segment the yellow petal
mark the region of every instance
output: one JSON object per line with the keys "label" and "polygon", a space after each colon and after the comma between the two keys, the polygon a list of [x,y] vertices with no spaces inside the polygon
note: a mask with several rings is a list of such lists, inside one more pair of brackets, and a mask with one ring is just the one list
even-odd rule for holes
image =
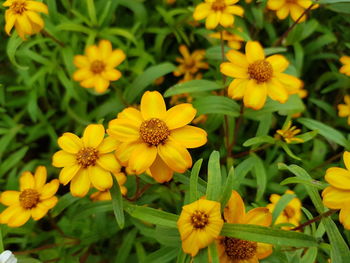
{"label": "yellow petal", "polygon": [[249,81],[246,88],[245,94],[243,99],[244,101],[244,105],[255,110],[257,110],[261,109],[264,105],[266,100],[267,94],[267,88],[265,83],[259,84],[258,84],[253,80],[249,80]]}
{"label": "yellow petal", "polygon": [[88,192],[90,188],[90,180],[89,175],[87,169],[80,169],[78,173],[73,178],[70,185],[70,190],[72,195],[78,197],[84,197]]}
{"label": "yellow petal", "polygon": [[346,151],[345,151],[343,155],[343,160],[347,170],[350,171],[350,152]]}
{"label": "yellow petal", "polygon": [[219,13],[215,12],[210,12],[207,18],[206,17],[206,21],[205,25],[207,29],[212,29],[216,28],[216,27],[219,23],[221,16]]}
{"label": "yellow petal", "polygon": [[267,86],[267,95],[272,99],[277,101],[281,103],[285,103],[288,99],[289,94],[288,93],[284,86],[275,78],[273,78],[266,84]]}
{"label": "yellow petal", "polygon": [[121,167],[116,158],[114,154],[111,153],[107,154],[101,154],[97,160],[97,164],[101,166],[104,169],[108,171],[115,172],[119,172],[121,168]]}
{"label": "yellow petal", "polygon": [[141,113],[144,119],[148,120],[152,118],[164,119],[164,118],[166,114],[166,106],[164,100],[162,96],[159,92],[155,91],[151,92],[152,91],[146,91],[143,95],[141,101],[140,110],[141,108]]}
{"label": "yellow petal", "polygon": [[244,9],[240,6],[236,6],[237,5],[233,6],[228,6],[225,10],[225,12],[227,12],[234,15],[240,16],[242,17],[244,13]]}
{"label": "yellow petal", "polygon": [[[291,16],[294,21],[297,21],[302,14],[304,13],[304,9],[297,5],[292,5],[290,9]],[[306,15],[304,14],[302,18],[299,21],[299,23],[305,21],[306,19]]]}
{"label": "yellow petal", "polygon": [[199,147],[203,145],[207,142],[207,135],[206,131],[200,128],[194,127],[195,126],[186,125],[186,126],[173,130],[172,130],[170,135],[172,139],[184,146],[186,148],[195,148]]}
{"label": "yellow petal", "polygon": [[82,140],[84,144],[85,147],[89,147],[96,148],[100,145],[104,138],[105,132],[105,130],[102,124],[90,124],[85,128]]}
{"label": "yellow petal", "polygon": [[35,172],[34,177],[35,185],[35,189],[39,190],[45,185],[47,178],[47,171],[45,166],[38,166]]}
{"label": "yellow petal", "polygon": [[58,144],[64,151],[69,153],[76,154],[82,147],[83,149],[83,145],[82,141],[79,137],[72,133],[65,133],[60,137],[58,139]]}
{"label": "yellow petal", "polygon": [[47,199],[53,197],[51,196],[55,195],[59,187],[59,180],[57,179],[55,179],[50,182],[44,185],[41,192],[40,197],[41,200]]}
{"label": "yellow petal", "polygon": [[262,60],[265,58],[264,51],[260,43],[256,41],[248,41],[245,48],[247,60],[248,60],[248,63],[254,63],[255,61]]}
{"label": "yellow petal", "polygon": [[91,45],[86,48],[85,52],[90,62],[92,62],[96,60],[101,60],[101,55],[99,51],[99,50],[96,45]]}
{"label": "yellow petal", "polygon": [[2,204],[6,206],[10,206],[15,204],[18,203],[19,203],[19,198],[20,192],[18,191],[5,191],[1,193],[1,197],[0,199]]}
{"label": "yellow petal", "polygon": [[97,149],[100,154],[103,154],[108,153],[114,151],[118,147],[119,143],[119,141],[114,138],[110,137],[106,137],[98,147]]}
{"label": "yellow petal", "polygon": [[58,198],[55,196],[51,196],[53,197],[44,200],[39,203],[40,207],[46,208],[49,209],[53,208],[57,203],[58,202]]}
{"label": "yellow petal", "polygon": [[101,74],[104,79],[111,81],[115,81],[119,79],[122,75],[120,71],[115,69],[109,69],[107,70],[102,72],[102,74]]}
{"label": "yellow petal", "polygon": [[301,80],[293,76],[283,73],[276,73],[275,76],[285,87],[290,95],[298,92],[301,88],[303,84]]}
{"label": "yellow petal", "polygon": [[343,225],[345,229],[350,230],[350,208],[348,207],[344,207],[346,208],[342,208],[339,215],[339,220]]}
{"label": "yellow petal", "polygon": [[53,155],[52,160],[52,165],[56,167],[61,167],[70,166],[76,164],[77,162],[75,155],[68,153],[62,150],[60,150]]}
{"label": "yellow petal", "polygon": [[273,250],[273,246],[271,244],[261,243],[257,243],[257,257],[259,260],[267,257],[272,254]]}
{"label": "yellow petal", "polygon": [[182,241],[182,248],[185,253],[189,254],[193,257],[196,256],[199,250],[200,249],[198,239],[199,241],[198,235],[198,231],[193,231],[186,239]]}
{"label": "yellow petal", "polygon": [[20,185],[20,191],[23,191],[25,189],[34,189],[35,185],[35,183],[34,178],[31,172],[27,171],[24,171],[20,177],[19,181]]}
{"label": "yellow petal", "polygon": [[18,204],[12,205],[7,208],[1,212],[0,217],[0,224],[7,224],[12,216],[15,214],[17,214],[22,211],[22,207]]}
{"label": "yellow petal", "polygon": [[325,177],[325,179],[328,183],[337,188],[346,190],[350,190],[350,173],[349,171],[342,168],[334,167],[330,167],[332,168],[327,169]]}
{"label": "yellow petal", "polygon": [[126,143],[121,143],[119,147],[117,149],[115,153],[116,156],[119,161],[126,167],[131,154],[137,146],[141,143],[143,143],[143,141],[134,141],[136,142]]}
{"label": "yellow petal", "polygon": [[122,112],[118,113],[118,118],[123,119],[128,119],[133,121],[139,125],[143,122],[143,119],[140,111],[132,107],[125,108]]}
{"label": "yellow petal", "polygon": [[77,164],[73,165],[72,165],[64,167],[61,171],[59,175],[59,180],[63,185],[67,185],[78,172],[80,170],[81,166]]}
{"label": "yellow petal", "polygon": [[109,122],[109,127],[107,131],[108,134],[119,141],[124,142],[130,142],[138,140],[140,137],[139,128],[140,128],[139,124],[134,122],[134,121],[127,119],[118,119],[120,118],[112,120]]}
{"label": "yellow petal", "polygon": [[245,215],[245,208],[244,203],[240,195],[236,191],[232,191],[231,197],[230,198],[225,208],[224,209],[224,216],[225,220],[229,223],[237,224],[239,223],[243,223],[243,222]]}
{"label": "yellow petal", "polygon": [[5,31],[9,36],[10,34],[10,32],[14,25],[16,21],[16,16],[11,13],[10,14],[10,10],[6,10],[6,14],[5,18],[6,17]]}
{"label": "yellow petal", "polygon": [[187,103],[183,103],[175,106],[169,109],[166,113],[165,119],[164,120],[168,128],[171,130],[185,126],[193,120],[197,112],[198,111],[194,108],[193,108],[192,104]]}
{"label": "yellow petal", "polygon": [[131,153],[129,161],[128,166],[131,170],[137,174],[140,174],[144,172],[151,166],[155,159],[157,155],[157,147],[155,146],[149,145],[145,143],[141,143],[137,146],[136,146],[132,153]]}
{"label": "yellow petal", "polygon": [[121,50],[119,49],[117,49],[113,51],[107,61],[107,66],[113,68],[117,66],[123,61],[124,61],[126,57],[125,53]]}
{"label": "yellow petal", "polygon": [[334,209],[339,209],[343,207],[346,207],[347,205],[350,201],[350,191],[346,190],[337,189],[337,188],[330,186],[323,190],[322,194],[323,200],[324,205],[329,208]]}
{"label": "yellow petal", "polygon": [[90,67],[90,63],[87,57],[82,55],[76,55],[75,57],[74,55],[74,59],[73,62],[76,67],[81,68],[87,68],[85,67],[89,68]]}
{"label": "yellow petal", "polygon": [[98,165],[94,165],[96,166],[89,166],[87,170],[88,170],[89,177],[91,182],[94,187],[100,191],[103,191],[112,187],[113,183],[113,181],[112,176],[110,172],[104,169]]}
{"label": "yellow petal", "polygon": [[273,55],[269,57],[265,60],[271,64],[274,72],[278,72],[280,73],[286,70],[289,64],[288,60],[283,56],[281,55]]}
{"label": "yellow petal", "polygon": [[25,13],[24,13],[21,15],[17,16],[16,25],[17,23],[21,31],[25,34],[31,35],[33,30],[32,26],[30,22],[30,21]]}
{"label": "yellow petal", "polygon": [[31,214],[30,210],[27,210],[22,208],[18,210],[9,218],[7,225],[8,224],[9,227],[19,227],[25,224],[30,218]]}
{"label": "yellow petal", "polygon": [[343,56],[339,59],[342,64],[350,64],[350,56]]}
{"label": "yellow petal", "polygon": [[100,52],[103,59],[104,60],[108,59],[110,56],[112,52],[112,45],[110,41],[106,40],[100,40],[99,43],[98,47]]}
{"label": "yellow petal", "polygon": [[246,214],[245,219],[245,223],[254,225],[269,226],[271,225],[272,219],[272,214],[270,213],[268,208],[263,207],[259,207],[251,210]]}
{"label": "yellow petal", "polygon": [[26,14],[32,23],[35,23],[39,28],[43,28],[44,26],[44,22],[42,18],[36,13],[32,11],[28,11],[30,10],[26,11]]}
{"label": "yellow petal", "polygon": [[211,10],[210,5],[207,3],[202,3],[198,5],[197,5],[193,14],[193,17],[195,20],[199,20],[203,19],[208,16]]}
{"label": "yellow petal", "polygon": [[278,18],[282,20],[286,18],[288,16],[289,12],[289,7],[285,5],[284,6],[277,10],[276,14]]}
{"label": "yellow petal", "polygon": [[249,81],[248,79],[234,79],[230,84],[228,88],[228,96],[229,96],[234,99],[240,99],[244,96],[247,85]]}
{"label": "yellow petal", "polygon": [[35,208],[31,209],[31,215],[33,219],[37,221],[38,220],[39,220],[45,216],[47,214],[48,210],[45,206],[40,205],[40,202]]}
{"label": "yellow petal", "polygon": [[156,159],[150,167],[150,172],[152,176],[156,181],[160,183],[164,183],[169,181],[171,180],[173,176],[173,172],[164,162],[161,158],[157,155]]}
{"label": "yellow petal", "polygon": [[106,79],[105,79],[101,76],[96,76],[95,79],[95,83],[94,88],[95,86],[95,91],[98,93],[104,93],[108,88],[110,84],[110,82]]}
{"label": "yellow petal", "polygon": [[26,8],[29,10],[37,12],[41,12],[47,14],[48,14],[48,9],[46,5],[40,2],[34,1],[26,1]]}
{"label": "yellow petal", "polygon": [[268,0],[267,4],[267,8],[273,10],[277,10],[281,8],[285,3],[285,1],[279,0]]}
{"label": "yellow petal", "polygon": [[221,18],[219,23],[224,27],[229,27],[233,25],[234,23],[234,16],[231,14],[227,13],[223,13],[221,16]]}
{"label": "yellow petal", "polygon": [[249,78],[248,71],[248,69],[244,67],[238,66],[235,64],[229,62],[225,62],[220,65],[220,71],[225,75],[235,78],[245,79]]}
{"label": "yellow petal", "polygon": [[93,76],[93,74],[89,68],[83,68],[81,69],[80,69],[74,72],[73,76],[73,80],[78,81],[80,81],[94,77]]}
{"label": "yellow petal", "polygon": [[181,54],[185,59],[189,59],[191,55],[190,54],[189,50],[188,49],[185,45],[180,45],[179,47],[179,51]]}
{"label": "yellow petal", "polygon": [[229,61],[234,64],[242,68],[248,68],[248,62],[245,55],[242,53],[238,51],[234,50],[230,50],[230,51],[226,53],[226,56]]}

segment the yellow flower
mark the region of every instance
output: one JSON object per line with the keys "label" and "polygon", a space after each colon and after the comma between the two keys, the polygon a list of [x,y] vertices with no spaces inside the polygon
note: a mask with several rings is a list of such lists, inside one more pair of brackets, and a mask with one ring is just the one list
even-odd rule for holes
{"label": "yellow flower", "polygon": [[304,141],[303,139],[295,137],[295,136],[301,132],[301,130],[296,128],[296,126],[292,126],[291,127],[292,123],[290,120],[287,125],[287,126],[282,129],[277,130],[276,133],[275,137],[276,139],[280,139],[283,138],[288,144],[291,143],[303,143]]}
{"label": "yellow flower", "polygon": [[350,56],[343,56],[340,58],[340,62],[344,65],[339,69],[340,73],[342,73],[348,76],[350,76]]}
{"label": "yellow flower", "polygon": [[201,199],[190,204],[183,206],[182,211],[178,220],[177,224],[180,234],[182,242],[182,247],[184,252],[189,254],[193,257],[198,253],[199,249],[205,248],[215,240],[219,236],[224,222],[221,217],[221,213],[220,209],[221,207],[220,203],[213,201]]}
{"label": "yellow flower", "polygon": [[248,41],[245,48],[246,54],[243,54],[235,50],[230,50],[226,55],[229,61],[221,64],[221,72],[226,75],[235,78],[228,87],[228,95],[234,99],[239,99],[243,98],[244,105],[253,109],[258,110],[264,106],[267,96],[282,103],[286,102],[290,94],[297,93],[302,85],[302,81],[295,77],[284,73],[289,64],[289,63],[285,57],[281,55],[273,55],[265,59],[264,51],[259,42],[253,41]]}
{"label": "yellow flower", "polygon": [[19,36],[24,40],[26,39],[25,35],[30,35],[35,34],[41,31],[44,27],[44,22],[42,18],[36,13],[43,13],[48,14],[48,9],[46,5],[40,2],[25,0],[7,0],[2,5],[10,8],[5,11],[5,30],[8,35],[14,26]]}
{"label": "yellow flower", "polygon": [[[98,191],[90,195],[90,199],[91,199],[94,201],[104,201],[113,199],[111,197],[111,195],[109,189],[108,189],[104,191]],[[124,185],[127,179],[126,175],[124,173],[120,172],[121,173],[113,173],[120,187],[121,193],[123,196],[126,195],[127,191],[127,189]]]}
{"label": "yellow flower", "polygon": [[197,50],[190,54],[188,48],[184,45],[180,45],[179,50],[183,57],[183,58],[178,57],[176,60],[179,64],[179,65],[175,71],[173,72],[174,76],[178,77],[184,75],[183,79],[180,81],[183,82],[195,79],[201,79],[201,75],[195,74],[201,69],[208,69],[209,66],[208,63],[202,61],[204,58],[205,54],[205,50]]}
{"label": "yellow flower", "polygon": [[205,2],[198,5],[195,10],[192,17],[196,20],[201,20],[206,18],[206,29],[212,29],[216,28],[219,24],[225,27],[231,27],[234,23],[234,15],[243,16],[245,10],[241,6],[233,5],[240,0],[204,0]]}
{"label": "yellow flower", "polygon": [[348,117],[347,122],[349,126],[350,124],[350,97],[349,95],[345,95],[344,98],[345,104],[339,104],[338,107],[338,116],[341,117]]}
{"label": "yellow flower", "polygon": [[339,220],[344,226],[346,229],[350,230],[350,209],[349,205],[350,201],[350,152],[345,151],[343,155],[343,160],[345,164],[345,169],[336,167],[329,168],[326,172],[325,179],[331,186],[324,189],[322,193],[323,201],[325,206],[331,209],[340,209]]}
{"label": "yellow flower", "polygon": [[[300,199],[296,197],[295,196],[288,204],[277,218],[275,222],[275,224],[289,223],[295,225],[293,226],[298,226],[301,219],[301,209],[302,205]],[[270,197],[270,201],[271,203],[267,205],[267,207],[271,213],[274,211],[275,207],[279,200],[280,200],[281,196],[277,194],[272,194]],[[288,190],[284,193],[289,194],[294,194],[294,192],[290,190]],[[290,227],[282,227],[282,229],[288,230],[292,228]]]}
{"label": "yellow flower", "polygon": [[[220,263],[258,263],[260,259],[268,257],[272,252],[272,245],[264,243],[243,240],[230,237],[221,237],[217,240],[218,254],[219,252]],[[270,226],[272,219],[272,215],[267,208],[261,207],[255,208],[246,213],[244,203],[240,195],[236,191],[232,191],[231,197],[227,205],[224,210],[224,217],[226,222],[233,224],[248,224],[264,226]]]}
{"label": "yellow flower", "polygon": [[177,0],[166,0],[166,3],[170,5],[174,4],[176,1]]}
{"label": "yellow flower", "polygon": [[56,167],[63,167],[58,178],[62,184],[67,185],[70,181],[70,190],[73,196],[84,197],[90,189],[90,184],[98,190],[103,191],[112,187],[113,183],[111,172],[119,172],[121,167],[112,152],[117,148],[118,142],[114,139],[110,137],[104,138],[106,132],[102,124],[91,124],[86,127],[82,139],[72,133],[64,133],[58,140],[58,144],[62,149],[54,154],[53,157],[52,165]]}
{"label": "yellow flower", "polygon": [[[225,30],[223,32],[223,40],[227,41],[228,43],[228,47],[232,48],[237,50],[241,48],[241,44],[244,40],[242,37],[236,34],[233,34]],[[221,39],[220,32],[218,32],[208,35],[213,38],[220,39]],[[239,29],[239,31],[242,31],[242,29]]]}
{"label": "yellow flower", "polygon": [[79,81],[81,86],[85,88],[94,88],[96,92],[101,93],[105,92],[109,86],[111,81],[115,81],[119,79],[122,75],[120,71],[115,69],[126,57],[123,51],[119,49],[112,50],[112,45],[110,41],[106,40],[101,40],[98,45],[92,45],[86,48],[85,56],[81,55],[76,55],[74,58],[74,63],[78,70],[73,74],[73,78],[75,81]]}
{"label": "yellow flower", "polygon": [[0,224],[6,224],[10,227],[19,227],[25,224],[31,217],[35,220],[39,220],[47,214],[48,210],[54,207],[59,199],[55,195],[59,186],[59,181],[56,179],[52,180],[48,183],[46,183],[47,177],[47,169],[43,166],[39,166],[36,170],[34,176],[28,171],[23,172],[19,179],[20,191],[6,191],[1,194],[1,203],[6,206],[8,206],[0,215]]}
{"label": "yellow flower", "polygon": [[110,121],[109,125],[108,134],[121,142],[116,152],[117,157],[122,164],[129,167],[136,174],[140,174],[149,169],[152,176],[155,180],[162,183],[171,180],[174,171],[180,173],[182,173],[192,166],[192,158],[186,148],[196,148],[204,145],[207,141],[207,134],[203,129],[188,125],[195,117],[196,111],[191,104],[185,103],[175,106],[167,110],[163,97],[158,91],[153,92],[147,91],[142,95],[140,111],[131,107],[127,108],[118,114],[118,118]]}
{"label": "yellow flower", "polygon": [[[282,20],[288,18],[286,17],[290,14],[293,20],[297,21],[299,17],[303,14],[303,12],[313,4],[311,0],[268,0],[267,5],[268,9],[276,11],[276,14],[278,18]],[[299,23],[305,21],[307,17],[305,15],[297,22]],[[318,7],[318,3],[311,8],[314,9]]]}

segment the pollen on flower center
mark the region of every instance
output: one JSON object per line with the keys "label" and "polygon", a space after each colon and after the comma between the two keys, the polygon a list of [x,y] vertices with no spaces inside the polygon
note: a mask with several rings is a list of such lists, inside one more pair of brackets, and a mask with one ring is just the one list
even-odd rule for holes
{"label": "pollen on flower center", "polygon": [[105,63],[103,61],[99,60],[96,60],[91,63],[90,69],[93,73],[98,74],[104,71],[105,69]]}
{"label": "pollen on flower center", "polygon": [[87,148],[82,148],[76,155],[76,159],[79,165],[80,165],[84,168],[86,168],[89,166],[93,166],[95,165],[98,158],[99,158],[98,153],[98,152],[95,148],[89,147],[85,147]]}
{"label": "pollen on flower center", "polygon": [[293,218],[295,214],[295,212],[293,208],[287,206],[284,210],[283,212],[287,218]]}
{"label": "pollen on flower center", "polygon": [[248,73],[251,79],[255,79],[258,83],[261,83],[266,82],[271,79],[273,74],[273,70],[272,66],[268,61],[264,60],[259,60],[253,63],[248,66]]}
{"label": "pollen on flower center", "polygon": [[26,4],[25,2],[21,2],[17,1],[18,2],[13,2],[11,6],[11,9],[17,14],[22,14],[25,10],[26,12]]}
{"label": "pollen on flower center", "polygon": [[233,260],[247,260],[253,258],[257,251],[257,243],[255,242],[247,241],[239,239],[227,237],[226,237],[221,241],[225,248],[225,251],[228,257]]}
{"label": "pollen on flower center", "polygon": [[191,222],[194,228],[199,229],[203,229],[209,222],[208,217],[209,219],[209,215],[203,211],[199,210],[195,210],[193,214],[192,212],[191,218]]}
{"label": "pollen on flower center", "polygon": [[143,122],[142,123],[139,131],[141,137],[145,143],[156,146],[161,143],[162,143],[167,139],[170,134],[170,132],[165,122],[159,119],[155,118],[152,118],[148,120]]}
{"label": "pollen on flower center", "polygon": [[217,12],[221,11],[225,11],[224,10],[226,7],[226,5],[224,1],[222,0],[217,0],[212,4],[211,8],[213,8],[211,9]]}
{"label": "pollen on flower center", "polygon": [[22,207],[26,209],[30,209],[36,206],[39,201],[39,194],[36,190],[32,189],[26,189],[22,191],[19,196],[19,201]]}

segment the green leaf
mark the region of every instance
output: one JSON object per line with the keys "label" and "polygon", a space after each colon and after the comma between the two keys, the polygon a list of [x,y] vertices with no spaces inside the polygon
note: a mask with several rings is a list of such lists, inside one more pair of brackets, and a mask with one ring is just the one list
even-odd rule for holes
{"label": "green leaf", "polygon": [[133,229],[127,233],[125,237],[123,237],[121,246],[120,247],[118,250],[117,258],[117,262],[120,263],[128,262],[129,255],[135,241],[136,235],[138,231],[137,228],[135,228]]}
{"label": "green leaf", "polygon": [[202,163],[203,159],[199,159],[194,165],[191,171],[190,184],[190,189],[189,194],[190,192],[190,196],[189,200],[191,204],[193,202],[199,199],[198,191],[198,177],[199,173]]}
{"label": "green leaf", "polygon": [[15,56],[18,48],[23,42],[23,41],[17,34],[17,32],[14,32],[11,36],[7,44],[6,51],[9,58],[10,62],[18,68],[22,70],[27,70],[30,68],[27,66],[22,66],[17,63]]}
{"label": "green leaf", "polygon": [[342,3],[350,3],[350,0],[318,0],[318,3],[321,4],[327,4]]}
{"label": "green leaf", "polygon": [[214,263],[220,263],[219,257],[217,249],[217,245],[216,242],[213,242],[209,245],[208,250],[209,248],[209,253],[211,261],[209,262]]}
{"label": "green leaf", "polygon": [[27,152],[29,148],[27,145],[16,152],[12,154],[0,164],[0,177],[4,176],[8,171],[20,162],[23,158]]}
{"label": "green leaf", "polygon": [[235,176],[234,175],[234,167],[232,166],[229,171],[228,175],[226,179],[225,185],[220,198],[221,208],[224,209],[231,196],[234,183]]}
{"label": "green leaf", "polygon": [[294,137],[299,138],[303,140],[304,142],[304,143],[308,141],[313,139],[318,133],[318,131],[316,130],[313,131],[307,132]]}
{"label": "green leaf", "polygon": [[196,263],[207,263],[209,262],[208,249],[206,246],[205,248],[204,248],[200,250],[199,251],[197,255],[193,258],[193,262]]}
{"label": "green leaf", "polygon": [[77,201],[81,199],[80,198],[72,196],[71,193],[68,193],[61,197],[60,197],[58,202],[54,208],[52,210],[52,216],[55,217],[59,215],[62,212],[68,207]]}
{"label": "green leaf", "polygon": [[249,139],[243,143],[243,146],[248,147],[253,145],[260,144],[264,143],[273,144],[275,143],[275,139],[273,137],[266,135],[261,135],[263,136],[254,137]]}
{"label": "green leaf", "polygon": [[316,188],[321,190],[328,186],[328,184],[316,180],[310,179],[305,179],[297,177],[290,177],[288,178],[287,178],[280,183],[281,185],[294,184],[302,184],[307,185],[312,187],[316,187]]}
{"label": "green leaf", "polygon": [[283,142],[284,141],[279,141],[278,143],[288,155],[289,156],[295,159],[300,161],[302,159],[300,158],[293,153],[290,149],[287,143]]}
{"label": "green leaf", "polygon": [[112,204],[114,215],[116,219],[117,223],[121,229],[124,227],[125,220],[124,216],[123,205],[122,195],[120,189],[120,187],[115,177],[113,175],[113,185],[111,189],[110,188],[110,192],[112,199]]}
{"label": "green leaf", "polygon": [[257,188],[256,201],[260,201],[262,198],[264,194],[266,189],[267,179],[266,170],[264,164],[260,158],[257,155],[253,154],[252,157],[254,161],[253,172],[254,176],[255,174],[257,184]]}
{"label": "green leaf", "polygon": [[218,151],[213,151],[210,156],[209,158],[208,167],[208,176],[207,185],[206,198],[209,200],[218,201],[220,196],[221,190],[221,182],[222,176],[221,178],[220,159],[220,155]]}
{"label": "green leaf", "polygon": [[176,258],[176,257],[178,253],[178,248],[168,247],[164,247],[152,253],[147,256],[144,262],[146,263],[150,262],[155,263],[164,263],[169,262]]}
{"label": "green leaf", "polygon": [[161,244],[173,247],[177,247],[180,248],[181,246],[181,240],[179,232],[177,228],[164,227],[164,226],[157,225],[156,228],[154,238]]}
{"label": "green leaf", "polygon": [[168,97],[179,94],[188,93],[195,93],[208,91],[217,90],[223,89],[223,86],[216,83],[217,82],[202,79],[200,80],[193,80],[182,83],[177,84],[171,87],[164,93],[164,97]]}
{"label": "green leaf", "polygon": [[278,201],[273,211],[272,216],[272,225],[274,225],[276,220],[278,217],[289,203],[295,196],[294,194],[284,194]]}
{"label": "green leaf", "polygon": [[235,117],[239,116],[240,108],[238,104],[233,100],[227,97],[219,96],[207,96],[196,99],[193,103],[193,106],[197,109],[197,113],[198,115],[205,114],[214,114],[212,113],[222,114],[230,116]]}
{"label": "green leaf", "polygon": [[97,20],[95,7],[94,2],[94,0],[86,0],[86,3],[88,11],[89,17],[93,25],[97,25]]}

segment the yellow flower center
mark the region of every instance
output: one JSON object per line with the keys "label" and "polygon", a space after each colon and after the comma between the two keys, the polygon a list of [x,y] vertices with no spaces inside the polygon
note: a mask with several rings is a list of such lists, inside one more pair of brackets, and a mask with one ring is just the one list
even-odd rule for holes
{"label": "yellow flower center", "polygon": [[95,148],[89,147],[85,147],[87,148],[82,148],[76,155],[76,159],[79,165],[80,165],[84,168],[86,168],[89,166],[93,166],[95,165],[98,158],[99,158],[98,153],[98,152]]}
{"label": "yellow flower center", "polygon": [[152,119],[145,121],[142,122],[139,132],[141,137],[145,143],[156,146],[161,143],[162,143],[167,139],[170,134],[170,132],[165,122],[161,120],[156,118],[152,118]]}
{"label": "yellow flower center", "polygon": [[22,191],[19,196],[19,201],[21,206],[26,209],[30,209],[34,207],[38,204],[40,195],[39,194],[36,190],[32,189],[26,189]]}
{"label": "yellow flower center", "polygon": [[203,211],[199,210],[195,210],[193,214],[192,212],[191,218],[191,222],[194,228],[199,229],[203,229],[209,222],[209,215]]}
{"label": "yellow flower center", "polygon": [[228,257],[233,260],[248,260],[252,258],[256,255],[257,249],[257,243],[255,242],[247,241],[239,239],[227,237],[225,237],[222,241],[223,246],[225,247],[225,251]]}
{"label": "yellow flower center", "polygon": [[226,9],[226,5],[224,1],[225,0],[216,0],[212,5],[211,7],[215,12],[224,11],[225,7]]}
{"label": "yellow flower center", "polygon": [[13,2],[10,8],[12,9],[14,13],[18,14],[22,14],[25,10],[26,12],[26,3],[24,2],[18,1],[14,1],[16,2]]}
{"label": "yellow flower center", "polygon": [[269,81],[272,77],[273,73],[273,69],[271,64],[268,61],[264,60],[258,60],[248,66],[248,73],[251,79],[255,79],[258,83],[261,83]]}
{"label": "yellow flower center", "polygon": [[99,74],[105,70],[105,66],[106,66],[104,62],[100,60],[96,60],[92,62],[90,68],[91,71],[96,74]]}
{"label": "yellow flower center", "polygon": [[291,207],[287,206],[284,210],[283,212],[285,216],[289,219],[294,217],[295,213],[295,210]]}
{"label": "yellow flower center", "polygon": [[194,59],[190,58],[186,60],[185,61],[185,67],[187,70],[191,70],[195,65],[195,63]]}

